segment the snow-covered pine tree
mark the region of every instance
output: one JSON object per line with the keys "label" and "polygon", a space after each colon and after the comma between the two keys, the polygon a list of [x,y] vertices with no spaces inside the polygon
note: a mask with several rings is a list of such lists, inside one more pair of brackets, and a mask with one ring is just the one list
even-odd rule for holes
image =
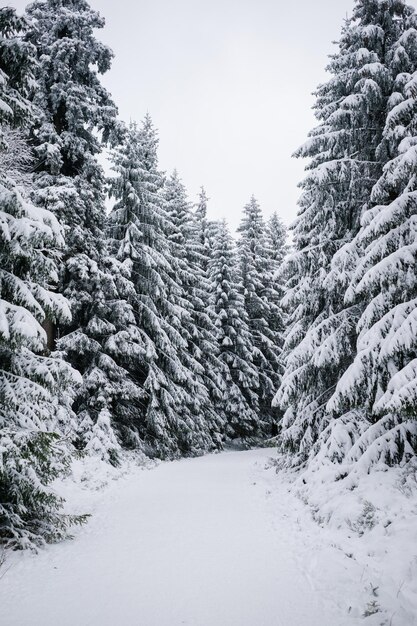
{"label": "snow-covered pine tree", "polygon": [[268,244],[270,258],[276,263],[276,270],[278,271],[285,257],[289,251],[289,247],[287,243],[287,229],[283,223],[277,212],[274,212],[267,221],[266,226],[266,233]]}
{"label": "snow-covered pine tree", "polygon": [[178,301],[190,314],[183,318],[180,330],[187,342],[187,348],[183,357],[186,367],[192,372],[193,386],[191,393],[193,403],[189,410],[194,414],[200,415],[208,431],[216,446],[220,446],[225,425],[225,417],[222,407],[222,398],[225,386],[225,370],[223,362],[219,358],[219,351],[217,342],[214,311],[210,307],[210,284],[207,273],[209,260],[207,245],[207,219],[202,215],[207,198],[200,195],[199,215],[195,219],[184,186],[176,171],[166,181],[165,192],[166,210],[173,228],[169,236],[175,264],[172,268],[183,289],[183,302]]}
{"label": "snow-covered pine tree", "polygon": [[193,230],[195,242],[194,246],[198,246],[198,262],[199,266],[203,272],[207,273],[211,254],[210,245],[210,222],[207,217],[207,207],[209,199],[207,195],[204,187],[201,187],[197,202],[195,206],[194,217],[194,228]]}
{"label": "snow-covered pine tree", "polygon": [[148,446],[148,453],[163,457],[173,457],[183,454],[194,454],[201,453],[212,445],[206,426],[201,416],[201,407],[195,407],[199,412],[191,413],[190,408],[199,399],[191,397],[195,388],[194,375],[184,362],[188,345],[182,331],[190,324],[190,314],[186,309],[187,304],[184,299],[184,291],[175,274],[177,264],[168,236],[175,231],[165,210],[164,187],[164,177],[159,170],[157,153],[158,139],[150,117],[146,117],[139,130],[134,123],[128,129],[123,143],[114,150],[112,156],[113,165],[116,175],[111,182],[112,196],[117,200],[109,218],[109,231],[114,252],[130,273],[136,291],[132,304],[138,326],[143,334],[146,351],[139,380],[146,393],[142,414],[141,435]]}
{"label": "snow-covered pine tree", "polygon": [[212,298],[212,306],[216,315],[217,337],[221,360],[226,367],[226,387],[223,399],[225,413],[228,421],[227,434],[230,438],[245,438],[258,437],[263,434],[259,422],[259,407],[258,398],[259,376],[253,360],[254,349],[244,304],[242,283],[233,240],[227,225],[224,221],[216,224],[216,232],[213,241],[212,257],[209,264],[210,287]]}
{"label": "snow-covered pine tree", "polygon": [[[117,325],[131,324],[131,311],[123,310],[124,295],[118,291],[125,278],[118,274],[118,264],[108,256],[104,231],[106,218],[104,198],[105,177],[96,160],[103,144],[116,129],[116,108],[98,76],[109,69],[112,56],[111,50],[96,40],[94,30],[104,26],[104,20],[83,0],[48,0],[33,2],[27,10],[32,26],[29,39],[37,51],[36,86],[33,92],[33,101],[42,113],[33,128],[31,136],[37,158],[34,199],[37,204],[52,211],[66,227],[66,251],[60,274],[60,290],[70,301],[73,321],[56,329],[59,336],[58,348],[68,361],[83,374],[83,382],[74,405],[78,418],[78,444],[116,463],[120,446],[114,431],[118,421],[126,422],[125,412],[130,404],[130,394],[135,405],[141,396],[124,369],[115,360],[113,336],[120,330]],[[118,431],[130,439],[131,429],[126,433],[124,426]]]}
{"label": "snow-covered pine tree", "polygon": [[417,259],[417,16],[413,8],[398,2],[401,6],[401,24],[400,35],[387,56],[388,67],[394,79],[389,100],[385,128],[378,152],[381,160],[388,161],[379,180],[373,188],[370,206],[362,217],[362,225],[355,241],[360,257],[347,298],[351,303],[360,302],[362,312],[358,327],[357,354],[353,362],[339,382],[328,407],[338,413],[349,411],[360,416],[363,423],[348,449],[344,450],[345,461],[353,463],[361,458],[367,469],[374,463],[380,462],[392,464],[407,460],[417,452],[417,383],[417,278],[415,270]]}
{"label": "snow-covered pine tree", "polygon": [[291,248],[288,242],[288,238],[287,229],[277,212],[274,212],[267,221],[266,226],[266,254],[270,261],[270,280],[273,287],[274,298],[272,306],[274,307],[273,318],[275,325],[276,335],[280,352],[280,375],[283,375],[283,363],[282,350],[285,338],[285,332],[287,325],[287,316],[283,309],[282,302],[285,292],[285,278],[282,270],[284,261]]}
{"label": "snow-covered pine tree", "polygon": [[238,255],[243,287],[244,304],[253,346],[253,362],[258,372],[259,384],[257,391],[260,415],[260,423],[266,436],[276,432],[274,424],[277,417],[277,410],[271,407],[272,401],[280,380],[280,355],[284,328],[280,300],[282,296],[275,278],[277,264],[274,260],[272,254],[279,255],[279,250],[274,250],[268,240],[266,225],[259,204],[253,195],[243,210],[243,217],[239,226]]}
{"label": "snow-covered pine tree", "polygon": [[30,164],[30,152],[22,131],[23,125],[28,123],[32,108],[27,98],[34,65],[34,49],[22,40],[28,24],[10,8],[1,8],[0,13],[0,542],[18,548],[31,548],[65,536],[70,525],[83,519],[61,514],[63,500],[49,487],[52,481],[67,471],[71,451],[62,440],[62,429],[69,428],[72,420],[70,387],[77,384],[77,374],[68,364],[47,355],[46,331],[43,327],[47,319],[65,321],[70,319],[69,307],[64,298],[54,292],[52,287],[57,281],[57,267],[64,244],[62,229],[57,220],[50,212],[32,205],[28,200],[24,184]]}
{"label": "snow-covered pine tree", "polygon": [[368,206],[372,188],[381,174],[384,157],[377,149],[381,141],[388,99],[391,93],[392,75],[387,65],[393,44],[404,27],[405,5],[402,1],[356,0],[352,18],[344,26],[336,55],[332,56],[328,69],[332,75],[329,81],[318,88],[315,108],[319,124],[295,156],[310,157],[306,178],[302,184],[299,215],[294,225],[294,251],[284,265],[283,274],[287,277],[284,304],[289,313],[289,326],[284,347],[285,375],[274,401],[286,412],[282,422],[281,447],[290,453],[290,462],[301,463],[305,461],[319,435],[328,424],[329,414],[326,407],[339,379],[354,359],[356,339],[356,326],[360,313],[360,306],[344,301],[344,294],[349,285],[357,260],[356,246],[350,244],[359,230],[361,212]]}

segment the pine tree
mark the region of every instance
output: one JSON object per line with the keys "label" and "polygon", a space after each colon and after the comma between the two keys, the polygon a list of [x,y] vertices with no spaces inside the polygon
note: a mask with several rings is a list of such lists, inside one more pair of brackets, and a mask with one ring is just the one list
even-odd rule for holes
{"label": "pine tree", "polygon": [[23,133],[23,127],[28,124],[32,108],[27,98],[34,65],[34,52],[32,47],[21,40],[28,26],[24,19],[17,17],[13,9],[0,9],[0,305],[0,541],[17,548],[32,548],[65,536],[70,525],[83,519],[61,514],[63,500],[49,487],[52,481],[67,471],[70,459],[70,450],[62,439],[63,429],[69,426],[72,419],[70,387],[77,384],[77,374],[66,364],[47,355],[45,324],[47,320],[69,321],[70,314],[67,302],[50,287],[57,282],[57,267],[64,244],[62,229],[56,218],[49,212],[30,204],[24,184],[30,164],[30,152]]}
{"label": "pine tree", "polygon": [[248,320],[251,341],[254,347],[253,362],[258,371],[259,385],[257,392],[258,396],[260,416],[264,424],[265,435],[269,435],[273,432],[276,415],[271,407],[275,391],[279,383],[280,375],[280,354],[282,342],[283,324],[282,314],[279,302],[282,295],[278,290],[274,276],[276,268],[276,264],[273,259],[273,254],[277,256],[280,252],[269,247],[266,227],[259,204],[252,195],[251,201],[243,208],[244,216],[238,229],[240,236],[238,241],[239,261],[241,271],[244,294],[244,305]]}
{"label": "pine tree", "polygon": [[284,312],[282,304],[282,300],[285,294],[285,280],[282,270],[285,260],[288,255],[291,248],[287,242],[287,229],[282,220],[275,211],[266,222],[266,255],[269,260],[269,278],[267,279],[273,291],[273,297],[271,300],[273,326],[278,347],[280,351],[280,374],[282,377],[283,367],[282,349],[284,344],[285,332],[287,325],[287,316]]}
{"label": "pine tree", "polygon": [[212,299],[212,306],[216,315],[217,337],[221,360],[226,368],[226,388],[223,400],[224,408],[228,421],[227,435],[232,438],[241,437],[246,438],[259,437],[261,433],[259,427],[259,409],[258,400],[259,376],[253,361],[254,347],[252,343],[244,304],[243,289],[232,238],[225,221],[217,224],[214,240],[212,258],[209,265]]}
{"label": "pine tree", "polygon": [[280,353],[279,360],[279,371],[281,378],[284,372],[283,359],[282,353],[285,339],[285,333],[287,326],[287,315],[284,311],[282,303],[285,293],[285,277],[283,271],[285,260],[288,255],[291,248],[287,242],[287,229],[276,212],[274,212],[267,221],[266,228],[266,255],[270,262],[269,269],[269,279],[273,292],[273,297],[271,301],[273,326],[275,332],[275,336]]}
{"label": "pine tree", "polygon": [[303,463],[309,455],[315,442],[330,421],[330,414],[326,407],[339,379],[354,359],[356,340],[356,325],[360,315],[360,305],[344,300],[343,296],[349,286],[358,256],[356,244],[352,244],[359,230],[361,213],[369,204],[372,187],[381,175],[384,157],[377,149],[381,141],[387,104],[391,92],[392,76],[387,64],[391,47],[404,26],[405,4],[401,1],[387,3],[376,0],[357,0],[352,17],[344,26],[337,53],[332,57],[328,69],[332,75],[330,80],[318,88],[315,108],[319,126],[311,132],[308,141],[295,155],[310,158],[300,203],[300,209],[294,228],[294,252],[284,265],[283,274],[286,278],[286,294],[283,301],[289,313],[289,326],[284,347],[285,375],[275,400],[286,413],[282,422],[281,446],[293,456],[291,462]]}
{"label": "pine tree", "polygon": [[195,206],[194,217],[194,245],[197,249],[198,259],[198,265],[203,272],[207,274],[211,254],[210,233],[211,227],[210,222],[207,217],[207,207],[209,199],[203,186],[201,187],[198,202]]}
{"label": "pine tree", "polygon": [[417,175],[417,16],[412,8],[401,3],[402,33],[392,47],[388,59],[388,68],[394,78],[382,140],[377,153],[384,162],[391,156],[372,192],[370,206],[363,215],[361,228],[355,240],[360,256],[347,297],[353,303],[360,303],[362,312],[358,326],[357,354],[352,364],[338,383],[335,393],[328,407],[334,411],[360,414],[363,424],[353,440],[351,449],[345,450],[346,459],[353,462],[365,455],[367,467],[379,461],[391,464],[406,460],[417,452],[417,426],[415,409],[417,397],[417,291],[415,242],[417,233]]}
{"label": "pine tree", "polygon": [[190,314],[186,309],[184,290],[177,277],[178,263],[173,254],[172,244],[168,238],[174,233],[174,228],[165,209],[164,178],[158,168],[157,148],[159,139],[148,115],[139,130],[134,123],[130,125],[123,143],[113,152],[112,159],[116,175],[112,181],[112,194],[116,201],[109,219],[109,231],[118,260],[127,267],[135,288],[135,295],[132,304],[138,326],[141,330],[146,351],[142,364],[142,372],[139,382],[146,392],[140,430],[150,454],[162,457],[173,457],[183,454],[197,454],[209,448],[211,441],[202,417],[198,396],[192,397],[195,390],[194,374],[188,367],[187,355],[188,343],[182,332],[190,325]]}
{"label": "pine tree", "polygon": [[[187,348],[184,354],[186,367],[192,372],[194,384],[191,393],[193,404],[190,408],[191,412],[201,414],[204,423],[216,445],[220,447],[225,420],[221,402],[224,389],[224,365],[218,358],[219,353],[216,339],[215,318],[209,306],[210,288],[207,272],[209,260],[206,239],[207,220],[203,216],[204,206],[199,205],[201,220],[197,221],[192,213],[187,197],[185,188],[178,175],[176,171],[167,181],[165,189],[166,209],[172,225],[172,230],[169,237],[176,265],[172,268],[182,284],[184,301],[183,305],[189,313],[189,317],[182,322],[181,331],[187,342]],[[204,195],[199,197],[205,204],[208,200]]]}
{"label": "pine tree", "polygon": [[106,218],[104,199],[105,177],[96,160],[102,146],[116,130],[116,107],[100,82],[99,75],[109,69],[112,56],[111,50],[96,40],[93,30],[104,27],[104,20],[83,0],[48,0],[31,4],[27,10],[33,24],[29,39],[37,50],[36,86],[32,100],[42,113],[32,130],[32,142],[37,156],[34,202],[52,211],[67,228],[65,257],[60,274],[60,290],[71,302],[72,322],[57,328],[59,353],[83,374],[83,382],[74,404],[78,417],[77,444],[117,464],[120,446],[116,433],[131,439],[131,428],[126,432],[120,420],[124,420],[131,393],[135,405],[139,400],[137,390],[124,369],[114,358],[115,335],[132,316],[127,307],[123,313],[125,280],[116,263],[109,257],[104,233]]}
{"label": "pine tree", "polygon": [[289,251],[289,247],[287,243],[287,230],[277,212],[274,212],[267,221],[266,228],[266,233],[268,244],[270,258],[275,262],[276,271],[279,271],[281,265],[285,257]]}

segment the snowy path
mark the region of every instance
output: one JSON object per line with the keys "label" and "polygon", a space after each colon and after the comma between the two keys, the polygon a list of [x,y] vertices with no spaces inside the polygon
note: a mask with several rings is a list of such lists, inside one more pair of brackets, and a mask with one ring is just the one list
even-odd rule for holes
{"label": "snowy path", "polygon": [[315,589],[305,566],[309,558],[308,545],[297,529],[297,500],[283,490],[280,501],[281,515],[279,520],[270,490],[277,477],[272,470],[265,471],[265,462],[271,454],[270,449],[245,452],[230,452],[189,460],[162,464],[150,471],[138,470],[102,491],[93,504],[94,514],[88,525],[79,531],[75,540],[48,547],[37,556],[13,554],[0,571],[0,626],[342,626],[353,623],[339,605],[330,600],[333,570],[323,576],[326,588]]}

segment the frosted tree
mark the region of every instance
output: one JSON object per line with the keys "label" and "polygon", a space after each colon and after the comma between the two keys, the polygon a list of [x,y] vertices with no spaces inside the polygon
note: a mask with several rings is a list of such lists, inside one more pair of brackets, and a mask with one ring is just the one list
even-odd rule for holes
{"label": "frosted tree", "polygon": [[[287,317],[283,310],[282,302],[285,292],[285,275],[283,271],[284,262],[289,253],[291,248],[287,241],[288,237],[287,229],[277,212],[274,212],[266,222],[265,241],[265,253],[269,262],[268,267],[269,276],[268,280],[272,286],[274,295],[272,303],[274,313],[275,327],[278,334],[277,339],[280,349],[282,349],[287,321]],[[282,354],[280,354],[281,369],[282,367]]]}
{"label": "frosted tree", "polygon": [[284,372],[282,350],[285,339],[285,333],[287,326],[287,315],[284,310],[282,303],[285,293],[285,285],[286,279],[283,270],[285,260],[289,253],[291,248],[287,241],[287,229],[278,214],[274,212],[267,221],[266,226],[266,255],[269,260],[269,279],[273,294],[273,297],[271,301],[273,326],[275,333],[277,344],[280,350],[280,377]]}
{"label": "frosted tree", "polygon": [[193,233],[198,256],[198,262],[199,266],[203,272],[207,273],[211,253],[210,236],[211,224],[207,217],[207,207],[209,199],[203,186],[201,188],[198,200],[195,206],[194,217],[194,226]]}
{"label": "frosted tree", "polygon": [[287,230],[277,212],[274,212],[267,221],[266,226],[266,235],[270,258],[272,259],[275,264],[276,271],[278,271],[285,257],[289,251],[289,247],[287,243]]}
{"label": "frosted tree", "polygon": [[71,303],[72,322],[55,328],[60,353],[83,374],[83,385],[78,392],[74,407],[78,416],[78,444],[116,463],[120,446],[114,431],[122,409],[126,407],[132,386],[124,383],[127,374],[114,359],[114,354],[107,344],[118,328],[113,322],[119,317],[124,295],[118,293],[118,284],[124,281],[117,274],[117,265],[109,258],[104,233],[106,214],[104,201],[105,177],[96,160],[103,144],[116,129],[116,108],[100,81],[99,75],[109,69],[112,56],[111,50],[96,40],[94,31],[104,26],[104,20],[83,0],[48,0],[31,4],[27,10],[32,22],[30,40],[37,51],[36,88],[33,93],[33,103],[42,112],[32,130],[32,140],[37,158],[34,199],[37,204],[52,211],[66,227],[66,251],[60,274],[60,289]]}
{"label": "frosted tree", "polygon": [[[259,375],[259,386],[257,391],[261,418],[265,423],[265,434],[271,434],[276,416],[271,404],[280,379],[280,355],[282,343],[283,319],[280,303],[281,293],[275,279],[277,264],[274,260],[273,253],[279,255],[279,250],[273,251],[267,235],[266,227],[259,204],[253,196],[250,201],[244,208],[242,220],[238,229],[240,236],[238,242],[239,262],[242,279],[245,309],[253,346],[253,361]],[[276,242],[279,247],[282,242]]]}
{"label": "frosted tree", "polygon": [[[215,317],[210,305],[210,284],[207,272],[209,261],[209,252],[207,246],[207,219],[201,215],[201,221],[194,218],[184,185],[175,171],[167,181],[165,189],[166,210],[172,225],[169,237],[175,263],[172,267],[174,274],[180,281],[183,291],[184,302],[177,302],[188,310],[189,316],[183,318],[180,330],[187,342],[187,348],[184,354],[184,363],[193,375],[194,385],[192,391],[193,404],[189,409],[194,413],[199,411],[210,434],[217,446],[221,445],[222,433],[224,429],[225,418],[222,408],[222,397],[224,390],[224,365],[218,357],[219,353],[216,338]],[[199,208],[202,215],[207,198],[201,195]]]}
{"label": "frosted tree", "polygon": [[248,324],[248,318],[245,310],[242,283],[233,242],[225,221],[217,224],[214,240],[212,258],[209,265],[212,299],[212,306],[216,315],[217,337],[221,360],[226,367],[226,388],[223,399],[224,407],[228,422],[227,435],[232,438],[240,437],[247,438],[261,436],[263,427],[260,423],[258,398],[259,376],[254,361],[254,348]]}
{"label": "frosted tree", "polygon": [[378,151],[382,136],[385,115],[392,84],[392,73],[388,66],[392,46],[404,28],[404,19],[409,10],[402,1],[388,3],[366,0],[357,0],[352,17],[344,26],[336,54],[332,55],[328,70],[331,74],[330,80],[318,88],[315,109],[319,123],[296,155],[310,158],[306,177],[302,184],[303,193],[299,202],[300,209],[294,227],[294,251],[288,258],[282,270],[286,280],[286,293],[283,302],[289,313],[289,326],[284,347],[285,375],[274,401],[285,411],[281,435],[282,448],[294,455],[292,462],[299,463],[305,461],[319,435],[326,427],[330,418],[326,406],[340,378],[354,359],[356,340],[356,326],[361,312],[359,304],[343,300],[358,259],[358,250],[352,242],[359,231],[361,213],[368,207],[372,188],[381,175],[385,156]]}
{"label": "frosted tree", "polygon": [[216,227],[215,222],[207,217],[207,207],[209,199],[206,194],[204,187],[200,187],[199,202],[195,205],[192,240],[192,261],[195,274],[198,275],[199,295],[198,303],[203,316],[205,332],[208,333],[208,339],[203,352],[203,358],[206,362],[204,366],[209,378],[207,385],[218,418],[217,423],[221,420],[222,424],[221,430],[224,435],[226,418],[223,405],[223,397],[225,390],[225,380],[227,376],[227,371],[224,364],[219,358],[219,349],[217,344],[216,315],[212,304],[210,273],[210,262],[212,258]]}
{"label": "frosted tree", "polygon": [[406,460],[417,451],[416,401],[417,397],[417,280],[416,276],[417,198],[416,165],[417,161],[417,16],[412,8],[403,6],[403,15],[408,17],[404,22],[403,31],[392,48],[388,60],[388,67],[394,78],[383,135],[378,151],[381,159],[390,158],[372,192],[370,206],[362,215],[361,228],[355,241],[360,257],[351,286],[346,295],[348,302],[360,302],[362,311],[358,326],[357,354],[352,364],[338,383],[336,391],[329,404],[331,411],[343,412],[359,414],[364,423],[354,439],[354,446],[344,451],[347,460],[353,462],[363,457],[368,468],[375,461],[391,464]]}
{"label": "frosted tree", "polygon": [[145,394],[140,382],[143,358],[146,353],[146,342],[141,331],[137,326],[132,304],[134,289],[129,271],[115,259],[108,256],[102,260],[102,270],[97,276],[97,289],[95,293],[101,298],[96,304],[93,316],[84,328],[63,338],[58,344],[61,351],[72,362],[76,363],[83,373],[83,384],[77,396],[75,404],[79,422],[78,431],[81,436],[81,441],[87,451],[92,453],[115,465],[119,464],[121,448],[142,449],[143,443],[139,435],[140,417],[143,405]]}
{"label": "frosted tree", "polygon": [[0,541],[17,548],[33,548],[66,535],[68,526],[83,519],[62,514],[62,499],[51,489],[50,482],[67,471],[70,459],[70,450],[62,438],[65,428],[70,428],[72,419],[70,387],[75,386],[78,380],[76,373],[66,363],[48,356],[45,327],[46,320],[70,321],[68,302],[52,290],[57,281],[57,267],[64,244],[62,229],[57,220],[50,212],[34,206],[28,200],[24,183],[30,164],[30,152],[22,132],[23,126],[28,124],[32,108],[27,99],[28,90],[33,78],[34,52],[31,45],[21,42],[28,25],[11,8],[0,9],[0,273]]}
{"label": "frosted tree", "polygon": [[188,345],[182,329],[188,329],[191,317],[188,311],[183,289],[175,273],[178,268],[169,237],[175,232],[165,208],[164,189],[164,177],[159,170],[157,152],[158,138],[149,115],[139,129],[132,123],[127,131],[124,142],[113,151],[112,160],[116,176],[111,180],[112,194],[116,201],[109,218],[109,232],[115,254],[128,270],[135,288],[135,294],[132,304],[138,326],[141,330],[146,351],[137,378],[146,393],[141,414],[141,433],[150,453],[162,457],[173,457],[183,454],[198,454],[212,445],[197,394],[193,397],[196,387],[194,375],[185,361]]}

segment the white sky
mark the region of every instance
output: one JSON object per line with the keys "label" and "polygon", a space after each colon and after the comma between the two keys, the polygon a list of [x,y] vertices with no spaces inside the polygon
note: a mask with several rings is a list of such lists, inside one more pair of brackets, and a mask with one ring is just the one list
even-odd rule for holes
{"label": "white sky", "polygon": [[[90,4],[106,18],[106,27],[97,35],[116,52],[112,70],[102,79],[118,106],[122,118],[140,120],[148,110],[160,132],[160,166],[167,171],[178,168],[193,201],[203,183],[210,198],[210,217],[226,217],[234,229],[238,224],[242,207],[253,192],[267,215],[276,209],[287,224],[296,216],[298,192],[297,183],[303,178],[303,162],[291,158],[291,154],[305,139],[307,133],[315,124],[311,108],[313,102],[312,91],[324,79],[327,56],[334,49],[331,42],[338,39],[343,19],[351,12],[354,0],[114,0],[90,0]],[[10,5],[21,11],[27,3],[21,0],[9,0]]]}

